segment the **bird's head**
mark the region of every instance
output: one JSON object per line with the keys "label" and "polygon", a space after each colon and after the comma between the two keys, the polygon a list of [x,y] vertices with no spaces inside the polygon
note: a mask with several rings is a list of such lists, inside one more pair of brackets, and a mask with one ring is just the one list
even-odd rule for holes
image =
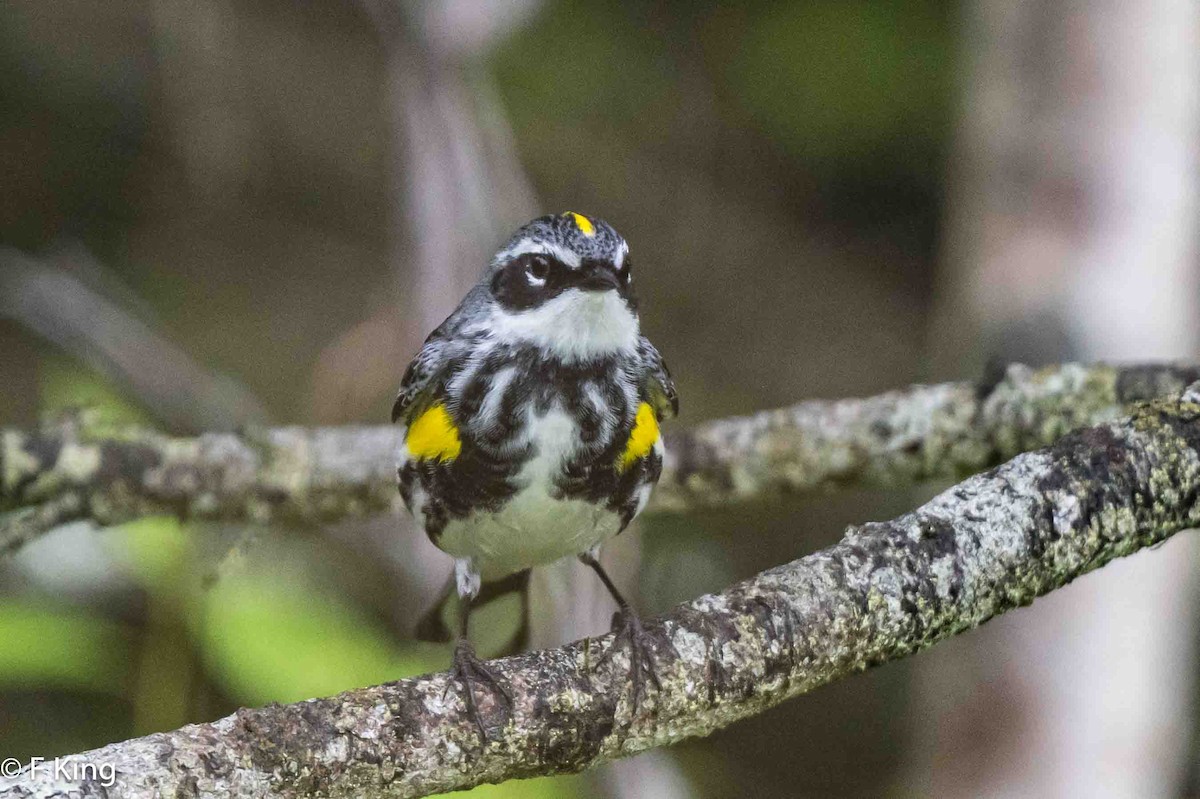
{"label": "bird's head", "polygon": [[633,293],[629,249],[624,239],[605,221],[573,212],[539,217],[520,228],[492,260],[485,278],[492,302],[490,324],[493,334],[500,339],[532,343],[565,360],[583,360],[636,349],[638,333],[636,301]]}

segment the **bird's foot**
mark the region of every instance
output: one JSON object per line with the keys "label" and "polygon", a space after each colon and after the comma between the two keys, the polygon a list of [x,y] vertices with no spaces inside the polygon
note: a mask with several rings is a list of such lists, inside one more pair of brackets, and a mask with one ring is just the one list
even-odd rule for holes
{"label": "bird's foot", "polygon": [[661,683],[656,668],[655,637],[647,631],[641,620],[631,608],[626,606],[617,611],[613,617],[612,630],[614,637],[608,649],[597,660],[602,664],[610,659],[618,649],[626,649],[629,659],[629,674],[632,693],[632,713],[636,714],[646,691],[647,684],[653,685],[656,691],[661,691]]}
{"label": "bird's foot", "polygon": [[476,698],[476,685],[483,685],[491,691],[497,704],[501,705],[504,713],[511,711],[513,700],[511,693],[503,683],[503,678],[476,655],[473,646],[464,638],[459,640],[454,652],[450,676],[453,681],[458,681],[462,686],[462,694],[468,715],[478,727],[482,743],[486,745],[489,739]]}

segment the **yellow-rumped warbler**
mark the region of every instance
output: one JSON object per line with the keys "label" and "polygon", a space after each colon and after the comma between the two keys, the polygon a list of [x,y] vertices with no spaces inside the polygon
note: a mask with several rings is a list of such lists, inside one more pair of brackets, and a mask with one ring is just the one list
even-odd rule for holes
{"label": "yellow-rumped warbler", "polygon": [[658,423],[679,410],[675,386],[657,349],[640,333],[627,243],[608,223],[570,212],[538,218],[519,229],[497,255],[455,311],[431,334],[405,373],[391,417],[405,426],[398,464],[399,488],[406,505],[435,545],[455,558],[455,585],[462,604],[453,672],[462,682],[468,710],[480,726],[473,683],[483,682],[507,699],[508,693],[476,655],[467,638],[468,609],[480,596],[481,581],[527,576],[530,567],[574,555],[596,572],[620,607],[614,630],[628,648],[635,703],[647,679],[657,683],[641,623],[596,559],[601,543],[621,532],[644,507],[661,472],[663,452]]}

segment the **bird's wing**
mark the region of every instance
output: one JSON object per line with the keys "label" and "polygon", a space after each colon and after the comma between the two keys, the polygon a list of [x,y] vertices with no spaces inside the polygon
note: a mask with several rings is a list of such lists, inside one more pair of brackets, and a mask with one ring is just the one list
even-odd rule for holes
{"label": "bird's wing", "polygon": [[403,419],[405,423],[411,422],[415,412],[425,407],[440,382],[448,360],[447,356],[448,342],[439,329],[427,338],[421,350],[408,366],[402,379],[398,394],[394,403],[391,417],[393,422]]}
{"label": "bird's wing", "polygon": [[471,290],[456,309],[428,336],[419,352],[406,369],[392,411],[392,422],[402,419],[408,424],[418,411],[425,409],[442,384],[454,358],[461,355],[472,343],[472,337],[462,335],[473,312],[478,310],[486,293],[486,287],[481,284]]}
{"label": "bird's wing", "polygon": [[678,415],[679,405],[677,392],[666,363],[657,349],[644,335],[639,340],[639,356],[643,366],[643,387],[658,419],[670,418]]}

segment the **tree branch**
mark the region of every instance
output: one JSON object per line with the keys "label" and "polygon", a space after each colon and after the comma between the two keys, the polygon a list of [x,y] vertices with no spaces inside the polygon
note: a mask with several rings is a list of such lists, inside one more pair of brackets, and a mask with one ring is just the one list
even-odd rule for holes
{"label": "tree branch", "polygon": [[2,797],[95,796],[277,796],[414,797],[517,777],[577,771],[598,763],[713,731],[822,684],[912,653],[1045,594],[1100,566],[1200,523],[1200,405],[1195,390],[1180,400],[1148,402],[1127,418],[1069,433],[1048,449],[1018,456],[1006,465],[968,479],[897,520],[849,527],[841,543],[684,605],[647,624],[655,637],[662,687],[633,711],[626,688],[627,660],[622,654],[601,663],[597,656],[612,643],[611,635],[493,662],[514,694],[512,716],[488,698],[480,704],[492,738],[484,747],[446,673],[434,674],[292,705],[240,711],[225,719],[104,747],[66,760],[67,773],[77,764],[113,765],[117,784],[104,789],[96,780],[65,783],[44,771],[0,783]]}
{"label": "tree branch", "polygon": [[[707,423],[669,436],[664,470],[650,511],[677,511],[849,483],[892,484],[970,474],[1028,449],[1047,445],[1071,429],[1116,418],[1130,402],[1176,396],[1200,374],[1200,368],[1159,365],[1119,367],[1068,364],[1036,370],[1014,364],[993,380],[912,387],[866,399],[804,402],[788,408]],[[394,467],[397,429],[393,427],[281,428],[241,434],[207,434],[194,438],[172,438],[149,430],[94,430],[85,414],[35,432],[11,430],[0,433],[0,513],[0,552],[12,550],[59,524],[82,518],[109,525],[153,513],[172,512],[189,518],[265,522],[320,523],[392,509],[397,500]]]}

